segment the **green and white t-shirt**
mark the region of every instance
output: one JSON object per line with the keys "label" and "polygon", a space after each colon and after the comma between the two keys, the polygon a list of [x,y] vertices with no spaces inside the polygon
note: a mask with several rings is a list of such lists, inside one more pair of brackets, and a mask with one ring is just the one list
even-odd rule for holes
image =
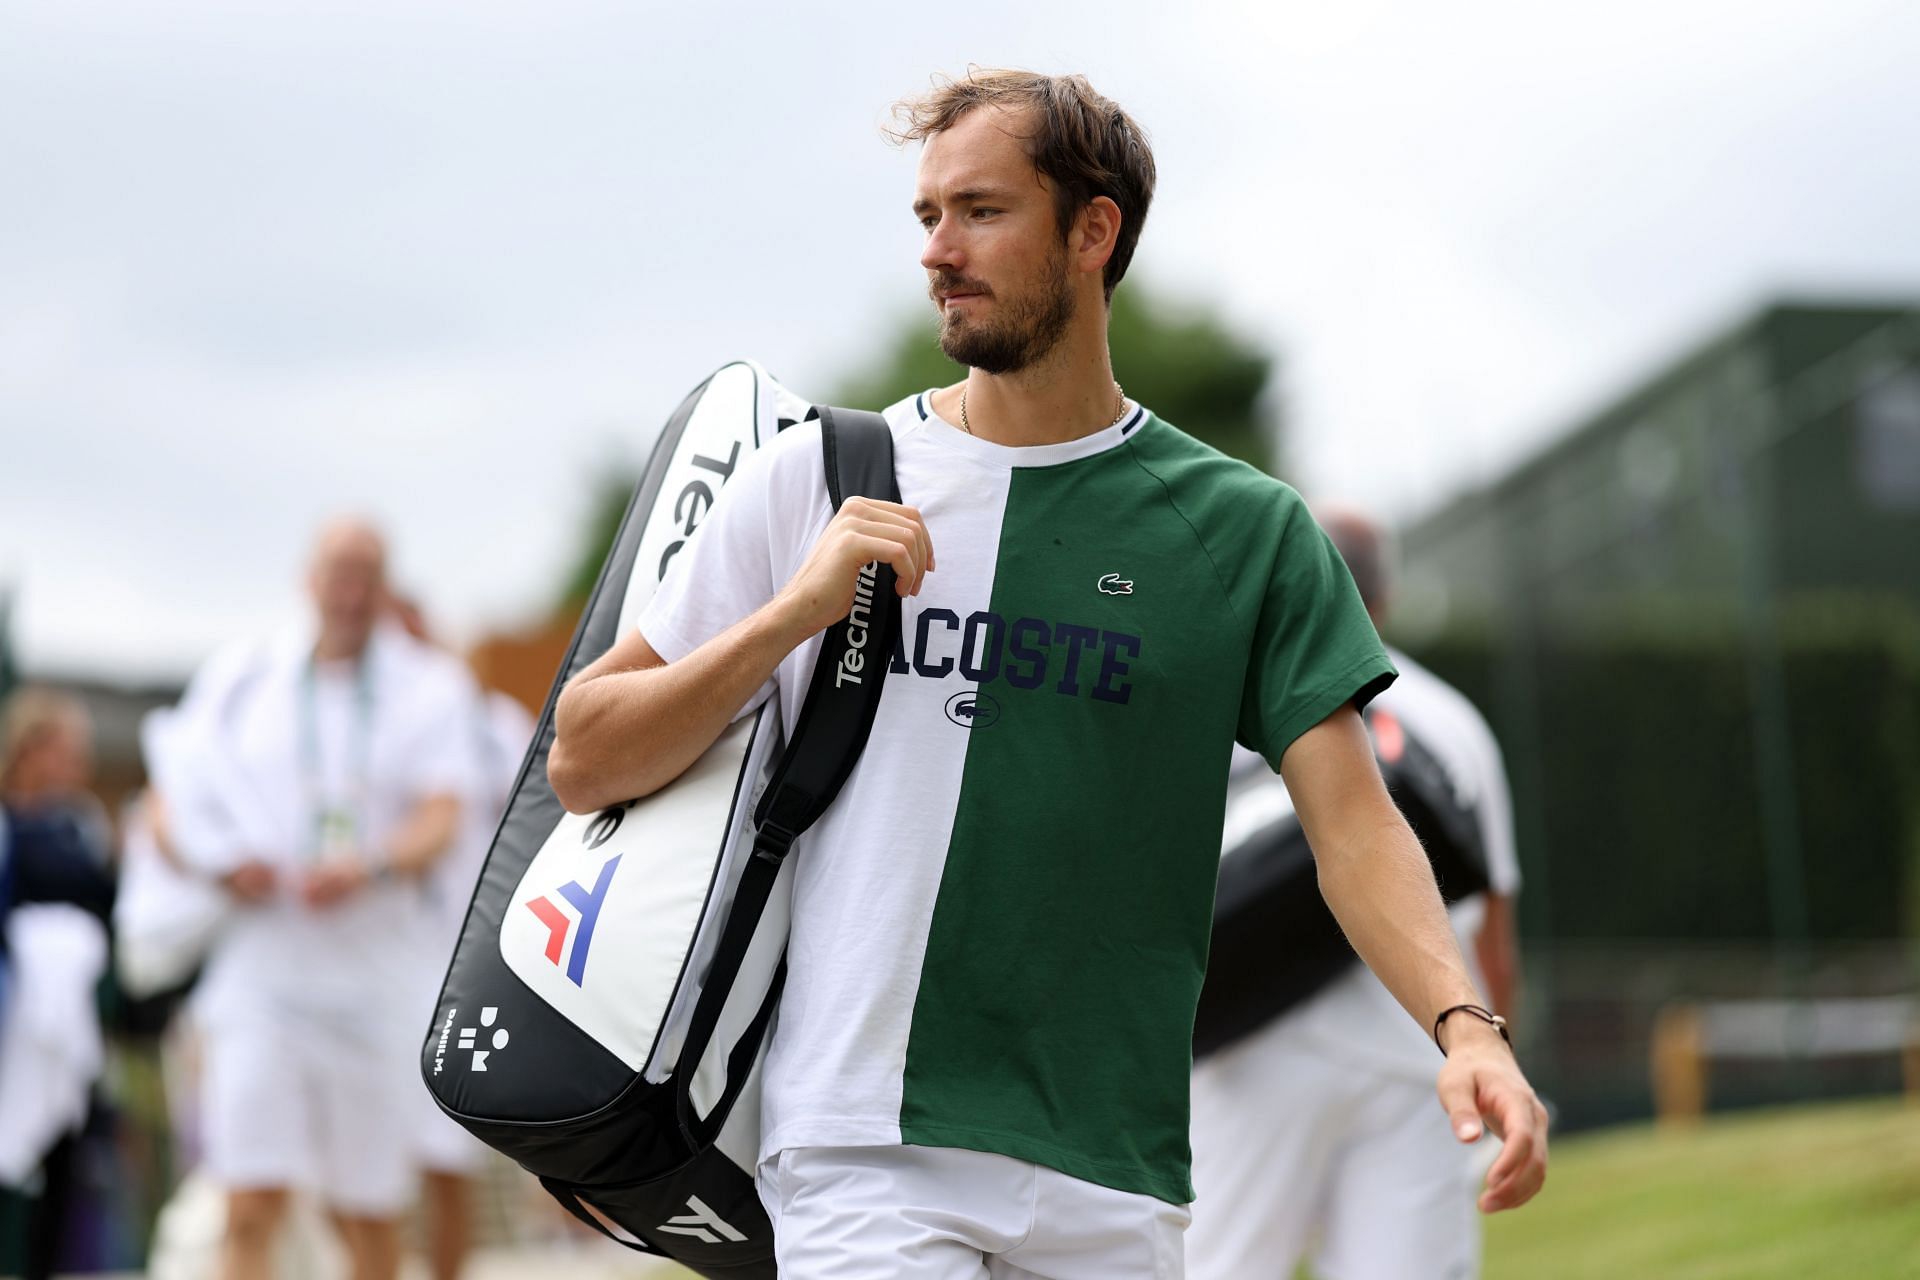
{"label": "green and white t-shirt", "polygon": [[[903,606],[903,627],[867,750],[834,806],[796,847],[790,967],[764,1074],[762,1158],[788,1147],[910,1144],[972,1148],[1030,1160],[1097,1183],[1181,1203],[1189,1201],[1188,1096],[1191,1027],[1207,954],[1230,749],[1237,738],[1277,763],[1298,735],[1350,700],[1366,701],[1394,674],[1342,562],[1294,491],[1137,408],[1112,427],[1063,444],[1013,449],[970,436],[936,416],[923,394],[889,408],[902,499],[923,513],[939,567]],[[638,625],[664,659],[678,660],[769,600],[798,568],[830,518],[817,425],[800,424],[748,460],[671,569]],[[784,724],[793,724],[819,647],[815,639],[792,653],[751,704],[778,693]]]}

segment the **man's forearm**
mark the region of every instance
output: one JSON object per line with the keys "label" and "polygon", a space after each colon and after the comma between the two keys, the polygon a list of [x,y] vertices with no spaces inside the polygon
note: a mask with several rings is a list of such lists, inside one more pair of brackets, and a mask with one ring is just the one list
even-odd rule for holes
{"label": "man's forearm", "polygon": [[[1350,705],[1330,715],[1287,747],[1280,766],[1314,854],[1322,893],[1358,953],[1424,1030],[1431,1031],[1437,1014],[1456,1004],[1479,1003],[1424,853],[1384,786],[1360,717]],[[1545,1180],[1547,1115],[1497,1031],[1485,1021],[1458,1014],[1442,1032],[1447,1060],[1439,1065],[1435,1088],[1457,1138],[1472,1143],[1487,1127],[1505,1140],[1478,1203],[1487,1213],[1525,1203]]]}
{"label": "man's forearm", "polygon": [[1460,953],[1426,855],[1386,790],[1359,714],[1347,706],[1298,738],[1282,759],[1282,771],[1314,854],[1321,892],[1356,951],[1417,1022],[1430,1030],[1436,1015],[1450,1005],[1480,1001]]}
{"label": "man's forearm", "polygon": [[1425,854],[1391,800],[1385,801],[1386,811],[1359,825],[1334,848],[1316,850],[1319,884],[1324,897],[1356,951],[1415,1020],[1430,1033],[1434,1016],[1449,1006],[1482,1001],[1469,975]]}
{"label": "man's forearm", "polygon": [[576,677],[563,692],[555,710],[556,739],[548,760],[549,779],[561,803],[572,812],[585,813],[649,794],[670,783],[706,751],[802,638],[780,599],[776,599],[680,660],[666,665],[645,648],[654,665],[634,667],[615,650]]}
{"label": "man's forearm", "polygon": [[795,648],[848,614],[864,567],[878,562],[892,566],[900,595],[915,593],[932,565],[932,545],[918,511],[900,504],[849,495],[815,543],[798,571],[758,610],[680,659],[667,664],[638,631],[631,632],[572,680],[555,707],[555,742],[548,757],[548,777],[556,796],[569,811],[581,814],[650,794],[677,778],[719,738],[733,718]]}

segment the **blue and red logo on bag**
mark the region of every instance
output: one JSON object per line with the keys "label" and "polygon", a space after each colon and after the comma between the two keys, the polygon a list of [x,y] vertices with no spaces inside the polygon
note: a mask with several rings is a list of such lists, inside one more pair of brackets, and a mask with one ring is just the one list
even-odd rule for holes
{"label": "blue and red logo on bag", "polygon": [[[616,855],[603,864],[593,889],[587,890],[576,880],[560,886],[555,892],[579,914],[577,923],[548,895],[533,899],[525,904],[549,931],[544,956],[557,967],[564,966],[567,977],[577,986],[581,986],[596,923],[621,855]],[[570,931],[573,935],[570,951],[567,944]]]}

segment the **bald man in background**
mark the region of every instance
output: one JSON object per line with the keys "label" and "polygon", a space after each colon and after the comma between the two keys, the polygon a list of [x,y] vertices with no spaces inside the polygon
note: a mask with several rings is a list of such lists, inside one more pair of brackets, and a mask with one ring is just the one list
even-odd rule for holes
{"label": "bald man in background", "polygon": [[389,1280],[398,1270],[400,1221],[417,1191],[410,1139],[418,1083],[413,1059],[424,1015],[414,999],[422,882],[459,833],[463,798],[473,792],[472,682],[457,660],[421,644],[387,620],[387,552],[378,530],[359,520],[339,520],[320,531],[307,570],[312,620],[295,632],[235,646],[211,658],[189,687],[179,710],[181,740],[207,743],[201,777],[186,769],[167,796],[166,846],[177,861],[225,886],[233,910],[206,963],[192,1009],[204,1039],[203,1101],[205,1165],[228,1194],[228,1221],[220,1271],[225,1280],[264,1278],[292,1190],[308,1189],[327,1206],[347,1248],[355,1280]]}

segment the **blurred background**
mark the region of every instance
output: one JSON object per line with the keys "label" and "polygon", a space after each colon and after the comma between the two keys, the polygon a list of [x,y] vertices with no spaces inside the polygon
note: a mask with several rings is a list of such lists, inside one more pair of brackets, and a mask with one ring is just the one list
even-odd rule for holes
{"label": "blurred background", "polygon": [[[1522,867],[1523,1053],[1565,1136],[1551,1200],[1489,1236],[1489,1275],[1588,1275],[1652,1210],[1623,1192],[1652,1178],[1756,1177],[1745,1222],[1692,1209],[1692,1230],[1831,1262],[1806,1196],[1883,1204],[1888,1216],[1848,1230],[1920,1259],[1920,1128],[1898,1099],[1920,1097],[1920,232],[1920,9],[1892,0],[1432,6],[1386,3],[934,7],[176,3],[11,3],[0,15],[0,685],[43,684],[79,695],[93,720],[94,790],[109,816],[142,783],[136,728],[219,643],[299,618],[301,558],[324,516],[363,511],[392,536],[396,573],[490,684],[538,709],[653,435],[683,394],[722,361],[751,355],[804,395],[873,407],[959,375],[935,350],[909,197],[914,156],[881,140],[889,104],[969,62],[1084,72],[1152,132],[1161,187],[1112,324],[1117,376],[1160,415],[1322,497],[1366,507],[1398,530],[1400,594],[1387,636],[1472,696],[1499,734],[1514,787]],[[122,1000],[103,985],[110,1049],[67,1269],[137,1270],[183,1166],[155,1048],[168,1011]],[[534,1211],[504,1172],[484,1230],[495,1246],[526,1244]],[[1770,1275],[1769,1269],[1691,1270],[1642,1254],[1631,1275]]]}

